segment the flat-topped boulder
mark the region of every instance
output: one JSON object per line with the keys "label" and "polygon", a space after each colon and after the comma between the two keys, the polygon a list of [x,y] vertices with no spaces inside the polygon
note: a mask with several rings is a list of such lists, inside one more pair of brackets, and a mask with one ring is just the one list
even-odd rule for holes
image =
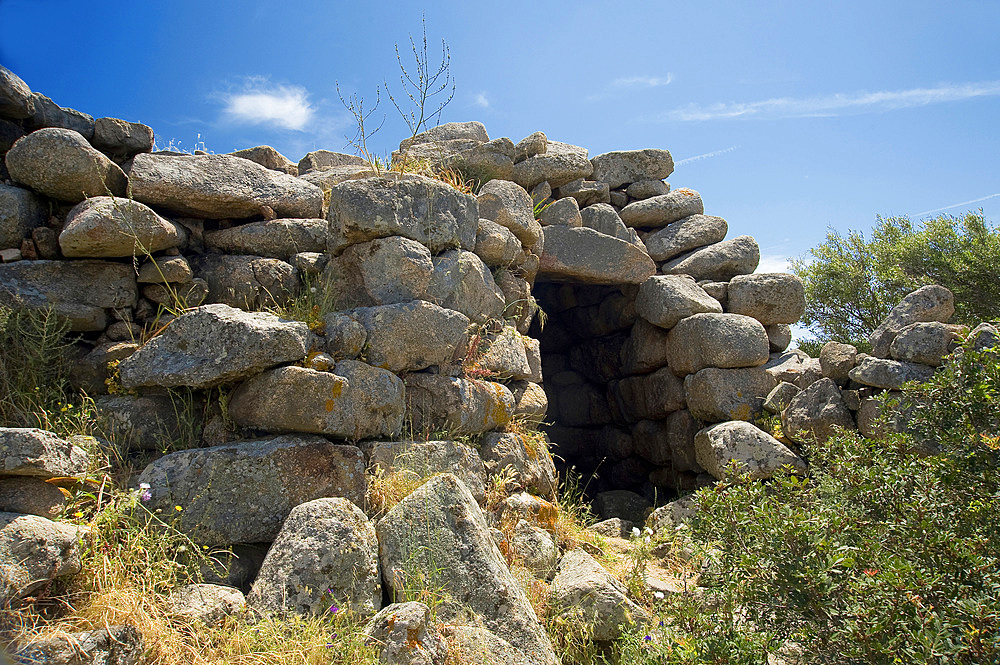
{"label": "flat-topped boulder", "polygon": [[770,478],[777,471],[786,467],[796,473],[804,473],[808,470],[805,462],[782,443],[750,423],[741,421],[719,423],[699,431],[695,437],[695,448],[698,462],[709,473],[721,481],[733,474],[748,474],[750,480]]}
{"label": "flat-topped boulder", "polygon": [[806,304],[804,289],[801,279],[795,275],[780,273],[755,273],[734,276],[729,282],[727,290],[727,311],[752,317],[766,325],[796,323],[804,313]]}
{"label": "flat-topped boulder", "polygon": [[652,197],[631,203],[625,206],[620,213],[622,219],[626,225],[638,228],[659,228],[693,215],[704,213],[704,208],[700,193],[687,188],[681,188],[664,195]]}
{"label": "flat-topped boulder", "polygon": [[351,245],[341,254],[330,259],[325,270],[325,279],[336,292],[339,307],[350,308],[389,304],[427,298],[428,287],[435,268],[430,251],[420,242],[399,236],[390,236]]}
{"label": "flat-topped boulder", "polygon": [[342,182],[332,187],[329,213],[329,251],[339,255],[348,245],[389,236],[403,236],[424,244],[434,254],[451,248],[474,249],[479,216],[476,197],[463,193],[438,180],[421,176],[386,175],[377,177]]}
{"label": "flat-topped boulder", "polygon": [[238,425],[268,432],[303,432],[321,434],[355,441],[366,438],[396,436],[402,428],[404,412],[403,383],[393,372],[358,361],[345,359],[340,361],[329,372],[294,366],[286,366],[264,372],[245,381],[232,395],[229,405],[229,415]]}
{"label": "flat-topped boulder", "polygon": [[294,176],[298,175],[298,166],[271,146],[263,145],[236,151],[228,154],[254,162],[268,169],[285,173]]}
{"label": "flat-topped boulder", "polygon": [[491,381],[471,380],[437,374],[421,373],[405,374],[407,412],[415,431],[422,432],[448,431],[455,435],[475,434],[499,428],[508,423],[513,416],[515,405],[513,394],[506,386]]}
{"label": "flat-topped boulder", "polygon": [[670,368],[680,376],[694,373],[706,367],[732,368],[761,366],[769,360],[769,345],[767,335],[762,324],[750,317],[727,313],[697,313],[682,319],[668,333],[668,355]]}
{"label": "flat-topped boulder", "polygon": [[648,180],[660,181],[666,178],[674,171],[674,163],[669,151],[661,149],[641,149],[643,150],[614,151],[595,156],[590,160],[594,168],[591,176],[593,180],[607,183],[610,188],[614,189],[626,184]]}
{"label": "flat-topped boulder", "polygon": [[295,506],[323,497],[344,497],[356,505],[363,505],[366,487],[364,457],[356,446],[335,444],[318,435],[286,435],[271,438],[176,452],[165,455],[146,467],[136,481],[150,485],[151,498],[146,505],[151,510],[161,509],[165,514],[178,516],[176,525],[198,543],[210,546],[274,541],[285,519]]}
{"label": "flat-topped boulder", "polygon": [[80,540],[84,534],[81,527],[62,522],[55,522],[43,517],[6,512],[0,512],[0,607],[8,608],[21,598],[46,585],[55,578],[79,573],[81,569]]}
{"label": "flat-topped boulder", "polygon": [[278,219],[254,222],[214,231],[209,231],[204,234],[204,242],[206,247],[230,254],[254,255],[285,260],[300,252],[323,252],[326,248],[327,220],[318,218],[311,219]]}
{"label": "flat-topped boulder", "polygon": [[546,182],[553,188],[559,187],[581,178],[590,177],[594,168],[588,158],[587,150],[577,146],[549,140],[545,152],[530,157],[514,165],[513,172],[510,179],[529,191],[542,182]]}
{"label": "flat-topped boulder", "polygon": [[82,202],[70,210],[58,239],[63,256],[97,258],[143,256],[180,245],[186,237],[186,233],[172,222],[163,218],[147,206],[134,200],[97,195]]}
{"label": "flat-topped boulder", "polygon": [[729,281],[737,275],[752,274],[758,265],[761,257],[758,244],[751,236],[745,235],[711,245],[668,261],[661,267],[664,274],[689,274],[697,280]]}
{"label": "flat-topped boulder", "polygon": [[823,378],[794,395],[781,413],[782,431],[793,441],[810,443],[824,441],[839,430],[855,430],[855,420],[844,401],[840,390],[831,378]]}
{"label": "flat-topped boulder", "polygon": [[245,378],[282,363],[300,360],[307,354],[311,343],[311,334],[305,323],[283,320],[273,314],[261,312],[245,312],[223,304],[211,304],[190,310],[175,319],[158,335],[141,347],[118,366],[122,384],[126,388],[145,386],[206,388]]}
{"label": "flat-topped boulder", "polygon": [[539,268],[539,277],[553,281],[566,281],[593,284],[640,284],[656,272],[656,265],[643,250],[631,243],[585,227],[548,226],[545,230],[545,245]]}
{"label": "flat-topped boulder", "polygon": [[464,354],[468,337],[467,332],[471,323],[470,319],[459,312],[441,307],[422,300],[414,300],[403,303],[357,308],[345,314],[362,325],[367,333],[367,350],[366,357],[369,363],[396,373],[421,370],[436,365],[454,363]]}
{"label": "flat-topped boulder", "polygon": [[176,155],[143,153],[135,156],[129,175],[132,196],[138,201],[176,213],[209,219],[244,218],[260,215],[263,207],[268,206],[278,217],[299,218],[318,218],[322,216],[323,194],[319,188],[301,179],[269,169],[248,160],[228,155]]}
{"label": "flat-topped boulder", "polygon": [[128,180],[121,168],[92,146],[76,131],[60,128],[46,128],[38,130],[19,139],[6,155],[5,162],[11,177],[16,181],[42,194],[62,201],[77,203],[88,197],[107,195],[124,196]]}
{"label": "flat-topped boulder", "polygon": [[70,441],[59,438],[51,432],[35,428],[18,428],[0,427],[0,476],[10,475],[29,476],[45,479],[56,477],[76,476],[86,473],[89,459],[87,451]]}
{"label": "flat-topped boulder", "polygon": [[644,242],[651,257],[656,261],[667,261],[688,252],[723,241],[728,231],[728,224],[724,218],[699,214],[695,214],[671,223],[665,227],[646,236]]}
{"label": "flat-topped boulder", "polygon": [[685,318],[700,313],[722,313],[723,309],[720,303],[705,292],[691,277],[684,275],[653,275],[643,282],[639,289],[635,305],[637,313],[646,320],[662,328],[669,329]]}
{"label": "flat-topped boulder", "polygon": [[327,170],[333,168],[348,166],[358,166],[371,168],[371,164],[361,157],[327,150],[318,150],[307,153],[298,163],[297,172],[300,177],[310,172]]}
{"label": "flat-topped boulder", "polygon": [[116,118],[105,117],[94,120],[94,136],[91,142],[93,146],[113,159],[123,161],[141,152],[148,152],[152,150],[154,143],[154,132],[152,128],[140,123],[131,122]]}

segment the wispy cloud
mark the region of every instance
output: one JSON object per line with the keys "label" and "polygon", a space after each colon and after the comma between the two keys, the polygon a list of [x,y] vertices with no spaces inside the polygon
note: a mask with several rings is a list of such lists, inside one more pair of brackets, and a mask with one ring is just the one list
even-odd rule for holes
{"label": "wispy cloud", "polygon": [[777,255],[762,256],[755,273],[785,273],[789,271],[789,264],[787,256]]}
{"label": "wispy cloud", "polygon": [[737,150],[739,146],[731,146],[727,148],[719,150],[682,159],[675,162],[675,166],[679,166],[685,164],[722,155]]}
{"label": "wispy cloud", "polygon": [[653,118],[662,121],[696,121],[737,118],[760,118],[764,119],[806,117],[820,117],[879,112],[1000,95],[1000,80],[986,82],[942,85],[937,87],[890,91],[843,93],[802,98],[782,97],[753,102],[737,102],[702,105],[693,104],[661,113]]}
{"label": "wispy cloud", "polygon": [[673,80],[673,74],[667,73],[665,77],[638,76],[619,78],[614,80],[611,85],[616,88],[651,88],[664,86],[670,84]]}
{"label": "wispy cloud", "polygon": [[250,124],[265,124],[291,130],[304,130],[313,116],[315,110],[309,100],[309,95],[305,88],[294,86],[273,85],[265,79],[250,79],[242,91],[224,95],[223,119],[232,122]]}
{"label": "wispy cloud", "polygon": [[935,209],[921,212],[914,215],[915,217],[919,217],[936,213],[955,208],[962,207],[981,202],[998,197],[1000,197],[1000,193],[995,193],[983,197]]}
{"label": "wispy cloud", "polygon": [[490,108],[491,104],[484,91],[478,93],[474,96],[473,103],[477,106],[485,109]]}

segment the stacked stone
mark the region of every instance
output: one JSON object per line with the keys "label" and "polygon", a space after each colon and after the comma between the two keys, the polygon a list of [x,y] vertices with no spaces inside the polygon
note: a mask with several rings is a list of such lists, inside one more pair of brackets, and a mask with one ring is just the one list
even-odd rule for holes
{"label": "stacked stone", "polygon": [[967,335],[976,339],[979,347],[991,346],[1000,338],[992,325],[982,324],[970,333],[964,326],[947,324],[955,309],[953,293],[941,286],[929,285],[918,289],[904,297],[869,337],[872,350],[870,354],[861,353],[852,345],[830,342],[822,348],[818,361],[820,371],[803,374],[779,374],[780,383],[767,398],[766,409],[781,416],[783,431],[788,438],[800,442],[827,438],[838,429],[857,430],[866,437],[873,438],[885,434],[884,426],[897,433],[906,429],[907,414],[903,409],[895,409],[888,423],[882,422],[880,397],[887,392],[889,398],[899,401],[902,396],[901,389],[907,381],[927,381]]}

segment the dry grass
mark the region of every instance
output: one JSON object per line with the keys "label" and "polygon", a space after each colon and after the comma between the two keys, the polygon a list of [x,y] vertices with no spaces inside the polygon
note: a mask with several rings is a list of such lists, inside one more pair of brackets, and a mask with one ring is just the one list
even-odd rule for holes
{"label": "dry grass", "polygon": [[420,474],[413,470],[405,468],[393,470],[387,473],[381,466],[375,466],[369,471],[366,499],[369,515],[373,521],[379,518],[429,480],[435,474],[427,475]]}

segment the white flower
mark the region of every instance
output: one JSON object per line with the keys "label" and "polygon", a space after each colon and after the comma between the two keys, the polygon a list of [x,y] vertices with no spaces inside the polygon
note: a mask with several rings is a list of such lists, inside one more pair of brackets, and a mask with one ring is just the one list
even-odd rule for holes
{"label": "white flower", "polygon": [[631,532],[632,536],[632,537],[637,538],[641,535],[641,533],[638,527],[633,527]]}
{"label": "white flower", "polygon": [[660,591],[655,591],[653,595],[655,599],[660,600],[664,599],[664,593]]}

